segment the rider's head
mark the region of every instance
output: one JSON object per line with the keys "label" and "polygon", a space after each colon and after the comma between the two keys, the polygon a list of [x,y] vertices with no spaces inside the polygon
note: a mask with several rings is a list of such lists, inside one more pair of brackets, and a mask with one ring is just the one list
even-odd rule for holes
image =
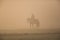
{"label": "rider's head", "polygon": [[35,18],[34,14],[32,14],[31,18]]}

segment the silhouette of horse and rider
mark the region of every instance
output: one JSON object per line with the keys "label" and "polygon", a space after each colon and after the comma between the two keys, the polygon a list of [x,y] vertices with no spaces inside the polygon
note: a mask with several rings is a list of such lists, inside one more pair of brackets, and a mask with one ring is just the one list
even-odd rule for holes
{"label": "silhouette of horse and rider", "polygon": [[37,20],[33,14],[32,14],[31,18],[27,18],[27,20],[30,24],[30,27],[33,27],[35,24],[37,28],[38,27],[40,26],[40,23],[38,19]]}

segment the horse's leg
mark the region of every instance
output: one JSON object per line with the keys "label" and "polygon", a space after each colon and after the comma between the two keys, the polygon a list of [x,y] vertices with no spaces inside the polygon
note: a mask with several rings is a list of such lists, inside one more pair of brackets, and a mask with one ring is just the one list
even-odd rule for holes
{"label": "horse's leg", "polygon": [[34,24],[30,23],[30,28],[34,26],[32,25]]}
{"label": "horse's leg", "polygon": [[38,27],[38,24],[35,25]]}
{"label": "horse's leg", "polygon": [[36,25],[38,28],[40,26],[38,22]]}
{"label": "horse's leg", "polygon": [[31,22],[30,24],[30,29],[31,27]]}
{"label": "horse's leg", "polygon": [[35,24],[32,24],[32,28],[34,25]]}

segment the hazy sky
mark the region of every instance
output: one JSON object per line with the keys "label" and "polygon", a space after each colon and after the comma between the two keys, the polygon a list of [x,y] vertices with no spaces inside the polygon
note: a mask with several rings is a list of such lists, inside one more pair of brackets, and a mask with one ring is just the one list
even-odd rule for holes
{"label": "hazy sky", "polygon": [[33,13],[38,20],[39,18],[40,24],[40,29],[49,29],[54,28],[52,29],[56,28],[60,28],[59,25],[60,27],[60,21],[59,16],[60,18],[59,13],[60,13],[59,11],[60,9],[59,8],[60,4],[59,6],[59,1],[55,0],[1,0],[0,3],[0,30],[15,30],[19,29],[17,30],[25,28],[29,28],[29,25],[27,23],[27,18],[31,16],[32,14]]}

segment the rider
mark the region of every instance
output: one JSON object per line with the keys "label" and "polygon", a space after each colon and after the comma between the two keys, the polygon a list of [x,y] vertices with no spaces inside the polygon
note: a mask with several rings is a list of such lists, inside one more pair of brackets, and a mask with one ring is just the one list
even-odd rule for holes
{"label": "rider", "polygon": [[35,18],[35,17],[32,13],[31,19],[34,20]]}
{"label": "rider", "polygon": [[35,19],[35,17],[32,13],[31,20],[31,22],[34,23]]}

